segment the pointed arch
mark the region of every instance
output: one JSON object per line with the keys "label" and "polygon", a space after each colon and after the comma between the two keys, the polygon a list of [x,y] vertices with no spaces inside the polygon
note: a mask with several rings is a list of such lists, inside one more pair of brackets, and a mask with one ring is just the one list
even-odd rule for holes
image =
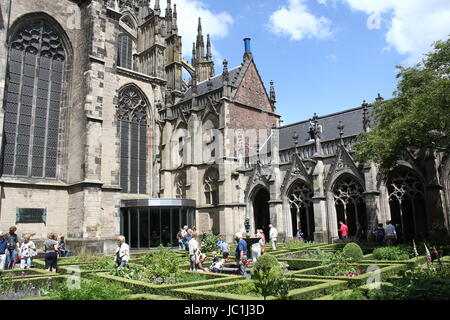
{"label": "pointed arch", "polygon": [[64,30],[54,18],[43,12],[36,12],[21,16],[11,26],[8,36],[8,73],[5,89],[5,112],[2,163],[2,174],[6,175],[39,178],[47,178],[52,179],[61,178],[63,146],[62,142],[66,137],[67,131],[64,124],[67,120],[68,114],[70,83],[70,74],[73,51],[70,41]]}
{"label": "pointed arch", "polygon": [[367,212],[364,193],[365,191],[363,185],[355,175],[345,172],[336,177],[331,188],[334,200],[334,204],[336,212],[336,217],[337,221],[342,221],[349,226],[349,236],[356,236],[360,237],[365,230],[367,230]]}
{"label": "pointed arch", "polygon": [[402,233],[403,240],[421,239],[426,238],[427,232],[428,220],[425,189],[423,180],[417,172],[405,166],[399,166],[389,173],[386,183],[388,194],[389,205],[392,223],[400,225]]}
{"label": "pointed arch", "polygon": [[315,225],[314,224],[314,212],[313,201],[314,193],[311,184],[299,178],[293,181],[287,190],[286,196],[288,201],[291,214],[292,228],[294,237],[300,228],[305,235],[307,240],[314,240]]}
{"label": "pointed arch", "polygon": [[203,181],[204,191],[206,202],[206,204],[214,205],[218,205],[220,203],[219,194],[219,170],[215,167],[210,167],[206,170]]}
{"label": "pointed arch", "polygon": [[147,127],[150,122],[150,105],[147,98],[140,88],[133,84],[128,84],[120,88],[117,109],[118,131],[120,139],[120,184],[123,193],[146,194],[147,190],[147,161],[148,157],[147,153],[148,139]]}

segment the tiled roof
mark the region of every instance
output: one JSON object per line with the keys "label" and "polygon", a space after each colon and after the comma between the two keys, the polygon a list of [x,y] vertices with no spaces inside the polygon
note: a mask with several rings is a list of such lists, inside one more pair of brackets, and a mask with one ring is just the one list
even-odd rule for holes
{"label": "tiled roof", "polygon": [[[197,96],[200,96],[210,92],[214,91],[223,87],[223,78],[222,74],[221,74],[201,82],[197,84]],[[229,71],[229,77],[231,85],[235,85],[235,81],[237,78],[242,67],[239,66]],[[177,103],[179,104],[185,102],[192,99],[192,88],[190,87],[185,93],[184,97]],[[212,85],[211,84],[209,88],[207,83],[211,81]]]}
{"label": "tiled roof", "polygon": [[[327,141],[334,140],[339,138],[339,130],[336,128],[340,120],[344,126],[343,133],[343,137],[354,136],[358,135],[364,132],[363,123],[363,106],[360,107],[324,116],[318,118],[318,124],[322,126],[321,141]],[[310,121],[308,120],[307,120],[281,127],[279,132],[280,150],[289,149],[295,147],[293,139],[294,132],[296,132],[298,136],[298,146],[306,145],[310,138],[309,133]],[[372,123],[372,120],[373,107],[369,105],[368,110],[369,117]]]}

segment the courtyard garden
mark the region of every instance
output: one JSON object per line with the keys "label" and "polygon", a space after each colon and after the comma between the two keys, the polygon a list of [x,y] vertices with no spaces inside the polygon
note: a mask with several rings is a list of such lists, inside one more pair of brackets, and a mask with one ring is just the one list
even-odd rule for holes
{"label": "courtyard garden", "polygon": [[[34,259],[34,268],[23,270],[17,269],[0,272],[0,300],[149,300],[340,300],[415,300],[450,299],[450,259],[445,248],[436,249],[424,243],[410,244],[388,247],[378,247],[373,244],[339,243],[326,244],[290,241],[280,244],[277,250],[268,249],[255,263],[248,266],[248,276],[236,276],[236,266],[232,258],[226,263],[221,273],[189,271],[189,261],[185,251],[160,247],[147,252],[132,252],[129,265],[125,268],[116,268],[113,255],[81,255],[58,259],[58,273],[44,271],[44,259]],[[207,241],[202,251],[208,255],[203,266],[207,271],[212,262],[211,252],[218,250]]]}

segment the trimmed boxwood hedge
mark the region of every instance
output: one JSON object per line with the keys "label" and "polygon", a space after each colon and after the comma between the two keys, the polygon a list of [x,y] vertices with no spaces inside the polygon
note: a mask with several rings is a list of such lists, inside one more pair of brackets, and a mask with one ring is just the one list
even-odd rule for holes
{"label": "trimmed boxwood hedge", "polygon": [[408,266],[408,268],[411,268],[417,265],[426,261],[426,257],[422,256],[420,256],[405,260],[374,260],[373,258],[373,254],[369,254],[371,255],[366,255],[361,262],[363,263],[370,264],[404,264]]}
{"label": "trimmed boxwood hedge", "polygon": [[[41,277],[45,275],[51,276],[55,274],[42,269],[32,268],[30,269],[16,269],[4,270],[0,270],[0,281],[6,278],[11,280],[18,279],[26,279],[38,277]],[[26,273],[28,275],[22,275],[22,273]]]}
{"label": "trimmed boxwood hedge", "polygon": [[[320,266],[297,271],[292,273],[293,278],[294,277],[306,279],[319,279],[340,280],[344,280],[350,287],[359,286],[365,284],[368,279],[376,273],[374,272],[365,273],[359,276],[351,277],[325,276],[314,274],[318,271],[323,270],[327,266]],[[391,277],[396,275],[399,271],[407,269],[407,265],[403,264],[399,264],[395,265],[391,264],[379,264],[378,262],[377,266],[381,268],[379,269],[380,275],[380,281],[385,282]],[[355,266],[368,267],[374,264],[362,264],[360,263]]]}
{"label": "trimmed boxwood hedge", "polygon": [[[122,277],[115,276],[105,273],[98,273],[97,275],[100,277],[110,281],[117,281],[121,282],[124,287],[132,290],[134,294],[144,293],[160,295],[173,295],[173,289],[184,287],[188,287],[216,283],[231,281],[236,280],[237,276],[233,276],[221,274],[213,273],[202,273],[207,279],[200,281],[186,282],[175,284],[156,284],[148,282],[135,280],[126,279]],[[183,271],[189,273],[197,273],[199,272],[193,271]],[[245,277],[238,277],[243,279]]]}
{"label": "trimmed boxwood hedge", "polygon": [[125,300],[184,300],[170,296],[155,295],[149,294],[134,294],[125,297]]}
{"label": "trimmed boxwood hedge", "polygon": [[[237,284],[243,284],[248,283],[252,280],[240,280],[231,282],[211,285],[206,285],[194,287],[178,289],[173,290],[176,295],[191,300],[263,300],[263,296],[258,296],[242,295],[224,292],[220,292],[214,291],[217,287],[234,286]],[[308,300],[345,289],[346,287],[346,282],[340,280],[290,279],[290,281],[311,283],[315,283],[315,284],[302,288],[290,290],[286,299],[293,300]],[[277,300],[280,298],[273,296],[269,296],[266,300]]]}

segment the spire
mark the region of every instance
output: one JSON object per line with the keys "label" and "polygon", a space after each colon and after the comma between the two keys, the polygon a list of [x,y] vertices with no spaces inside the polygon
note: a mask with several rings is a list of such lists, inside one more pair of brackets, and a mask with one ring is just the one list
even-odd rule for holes
{"label": "spire", "polygon": [[222,74],[224,82],[225,81],[229,81],[229,75],[228,66],[228,62],[225,58],[225,60],[223,60],[223,70]]}
{"label": "spire", "polygon": [[363,128],[365,132],[371,131],[370,130],[370,121],[369,114],[368,110],[369,104],[368,105],[364,99],[362,104],[363,110]]}
{"label": "spire", "polygon": [[191,64],[193,65],[195,64],[196,56],[196,45],[197,44],[193,43],[192,56],[192,60]]}
{"label": "spire", "polygon": [[198,32],[196,45],[197,51],[197,60],[201,62],[204,56],[204,39],[202,34],[202,30],[201,19],[199,16],[198,27]]}
{"label": "spire", "polygon": [[340,137],[340,141],[341,145],[344,145],[343,138],[344,130],[345,126],[343,125],[342,121],[339,121],[337,127],[336,127],[339,132]]}
{"label": "spire", "polygon": [[210,61],[212,60],[212,54],[211,47],[210,34],[207,34],[207,60]]}
{"label": "spire", "polygon": [[172,15],[171,0],[167,0],[167,6],[165,11],[166,27],[167,33],[168,35],[172,34]]}
{"label": "spire", "polygon": [[275,107],[276,101],[276,97],[274,83],[272,79],[270,82],[270,100],[273,106]]}
{"label": "spire", "polygon": [[160,5],[160,0],[155,0],[155,4],[154,9],[155,15],[158,15],[159,16],[161,12]]}
{"label": "spire", "polygon": [[175,4],[174,3],[173,16],[172,29],[175,34],[177,34],[178,30],[177,25],[177,5]]}

